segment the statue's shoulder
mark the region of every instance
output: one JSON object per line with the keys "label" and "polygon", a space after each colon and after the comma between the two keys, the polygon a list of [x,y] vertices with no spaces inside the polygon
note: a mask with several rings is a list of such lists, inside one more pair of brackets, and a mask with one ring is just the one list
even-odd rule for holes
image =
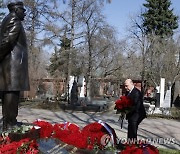
{"label": "statue's shoulder", "polygon": [[18,19],[16,15],[12,13],[9,13],[3,20],[1,24],[2,26],[2,28],[5,24],[10,23],[12,24],[13,23],[17,21]]}
{"label": "statue's shoulder", "polygon": [[21,23],[21,22],[18,17],[17,17],[15,13],[10,13],[9,16],[9,23]]}

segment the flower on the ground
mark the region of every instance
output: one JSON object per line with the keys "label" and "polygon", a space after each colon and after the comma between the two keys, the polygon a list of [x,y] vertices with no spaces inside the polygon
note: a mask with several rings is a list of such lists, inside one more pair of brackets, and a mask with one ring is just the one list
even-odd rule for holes
{"label": "flower on the ground", "polygon": [[103,144],[102,146],[101,141],[102,136],[106,134],[107,132],[105,128],[100,124],[98,122],[94,122],[94,123],[89,124],[85,126],[82,130],[82,133],[85,137],[86,135],[87,148],[90,149],[98,147],[101,149],[103,148]]}
{"label": "flower on the ground", "polygon": [[82,135],[84,134],[82,134],[79,126],[75,124],[68,122],[66,122],[62,124],[55,124],[53,129],[53,133],[54,132],[52,137],[55,138],[56,138],[68,144],[73,145],[79,148],[86,148],[85,136]]}
{"label": "flower on the ground", "polygon": [[[88,146],[86,147],[89,149],[96,148],[100,149],[107,148],[104,146],[107,146],[109,142],[113,141],[113,147],[115,143],[116,145],[116,139],[117,137],[115,132],[114,129],[111,128],[108,124],[101,121],[98,122],[96,122],[86,125],[82,130],[82,135],[83,133],[85,137],[86,136]],[[107,139],[107,136],[109,136],[108,139],[108,141],[103,141],[103,137],[105,139]],[[112,138],[110,137],[113,136]]]}
{"label": "flower on the ground", "polygon": [[120,152],[120,154],[128,154],[126,153],[132,154],[130,153],[135,154],[133,153],[138,154],[146,154],[144,153],[153,154],[159,154],[159,153],[158,149],[154,146],[150,144],[146,144],[142,143],[140,144],[125,144],[125,149]]}
{"label": "flower on the ground", "polygon": [[88,149],[93,149],[97,147],[102,149],[104,145],[101,144],[101,140],[102,136],[108,133],[105,127],[99,123],[97,122],[92,123],[87,125],[81,130],[79,126],[75,124],[67,122],[63,124],[55,124],[54,127],[53,131],[54,131],[53,137],[56,138],[57,138],[66,143],[69,144],[73,145],[79,148]]}
{"label": "flower on the ground", "polygon": [[[83,149],[90,149],[88,150],[96,149],[100,150],[105,149],[107,148],[107,144],[111,141],[113,141],[113,144],[116,144],[116,135],[114,129],[109,126],[108,124],[101,121],[97,122],[94,122],[87,125],[83,128],[82,129],[77,125],[73,123],[67,122],[58,124],[58,123],[54,124],[54,125],[46,121],[38,120],[33,123],[40,127],[40,139],[43,138],[56,138],[69,145],[72,145],[78,148]],[[12,141],[10,137],[8,136],[2,136],[0,139],[1,144],[0,145],[0,154],[3,153],[7,154],[14,153],[20,153],[35,154],[39,153],[38,146],[36,139],[28,138],[23,138],[18,141]],[[147,151],[150,154],[158,154],[158,152],[157,148],[149,144],[140,143],[138,144],[125,144],[125,149],[121,152],[122,154],[131,153],[135,152],[140,154]],[[104,139],[109,139],[107,143],[101,140]],[[33,132],[34,128],[33,126],[32,129],[28,132]]]}
{"label": "flower on the ground", "polygon": [[2,154],[6,154],[21,153],[38,154],[39,152],[38,148],[37,148],[38,146],[35,140],[32,140],[28,138],[20,140],[21,141],[15,141],[11,142],[7,137],[7,140],[4,140],[4,142],[0,144],[0,153]]}
{"label": "flower on the ground", "polygon": [[51,137],[53,131],[53,127],[52,124],[46,121],[40,120],[38,120],[32,123],[40,127],[41,128],[40,131],[40,138],[46,138]]}

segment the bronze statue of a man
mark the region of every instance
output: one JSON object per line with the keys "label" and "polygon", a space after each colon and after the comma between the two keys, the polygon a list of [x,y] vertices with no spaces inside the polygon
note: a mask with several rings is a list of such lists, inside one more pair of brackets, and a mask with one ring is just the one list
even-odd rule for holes
{"label": "bronze statue of a man", "polygon": [[7,130],[8,128],[13,126],[17,124],[18,108],[18,104],[20,100],[20,91],[28,91],[29,89],[28,65],[28,54],[25,31],[21,22],[24,20],[26,10],[24,8],[23,2],[18,2],[14,3],[9,3],[7,6],[9,10],[9,14],[4,18],[1,25],[0,34],[0,91],[2,94],[2,104],[3,126],[3,130]]}

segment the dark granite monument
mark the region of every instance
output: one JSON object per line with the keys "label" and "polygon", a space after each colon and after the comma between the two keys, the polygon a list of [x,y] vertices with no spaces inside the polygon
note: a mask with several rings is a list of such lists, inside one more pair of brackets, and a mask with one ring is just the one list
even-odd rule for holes
{"label": "dark granite monument", "polygon": [[70,99],[71,97],[70,102],[70,104],[75,105],[77,104],[78,100],[78,86],[76,81],[74,80],[71,91]]}

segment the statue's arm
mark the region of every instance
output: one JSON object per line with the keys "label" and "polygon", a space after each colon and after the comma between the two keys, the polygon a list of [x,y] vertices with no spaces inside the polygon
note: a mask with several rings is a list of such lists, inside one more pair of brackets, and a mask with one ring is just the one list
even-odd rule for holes
{"label": "statue's arm", "polygon": [[13,17],[10,21],[8,25],[7,26],[7,37],[5,39],[6,41],[4,42],[11,46],[11,49],[13,49],[16,44],[18,40],[18,37],[20,32],[21,26],[21,22],[15,17]]}
{"label": "statue's arm", "polygon": [[3,31],[3,35],[1,39],[0,50],[0,61],[4,59],[4,57],[10,53],[13,49],[17,42],[21,27],[21,23],[16,17],[12,17],[10,21],[9,21],[7,25],[6,30],[4,33]]}

